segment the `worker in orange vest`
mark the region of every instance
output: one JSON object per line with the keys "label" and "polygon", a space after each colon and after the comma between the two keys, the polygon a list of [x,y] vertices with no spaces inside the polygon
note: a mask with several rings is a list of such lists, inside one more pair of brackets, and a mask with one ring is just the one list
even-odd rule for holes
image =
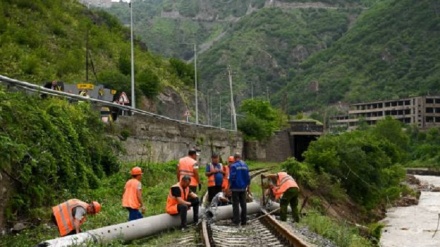
{"label": "worker in orange vest", "polygon": [[228,165],[223,166],[224,175],[223,177],[222,190],[225,191],[229,188],[229,172],[230,167],[229,166],[235,162],[234,158],[233,156],[229,156],[228,159]]}
{"label": "worker in orange vest", "polygon": [[73,235],[81,232],[80,226],[85,222],[86,218],[86,214],[98,214],[101,210],[101,206],[98,202],[94,201],[90,203],[87,203],[77,199],[71,199],[56,206],[52,207],[53,214],[52,215],[52,220],[59,229],[60,236]]}
{"label": "worker in orange vest", "polygon": [[196,193],[197,187],[198,185],[199,190],[201,189],[201,185],[198,172],[197,156],[199,155],[197,151],[194,149],[190,149],[188,152],[188,156],[184,157],[180,159],[176,169],[177,177],[177,181],[181,181],[181,178],[185,175],[186,175],[190,176],[191,180],[189,187],[189,188],[192,192]]}
{"label": "worker in orange vest", "polygon": [[214,152],[211,156],[211,163],[207,164],[205,172],[205,174],[208,178],[208,202],[210,203],[214,197],[217,193],[222,192],[222,187],[224,176],[225,173],[223,169],[223,165],[219,162],[219,155],[215,153]]}
{"label": "worker in orange vest", "polygon": [[166,212],[171,215],[180,215],[181,221],[181,228],[183,232],[187,227],[187,212],[192,206],[193,210],[193,220],[196,224],[198,221],[199,201],[197,195],[189,190],[189,186],[192,178],[188,175],[184,175],[180,181],[180,182],[176,184],[171,187],[168,195],[166,207]]}
{"label": "worker in orange vest", "polygon": [[[129,212],[129,216],[128,221],[139,219],[144,217],[142,215],[145,211],[145,207],[142,201],[142,185],[141,181],[142,177],[142,169],[139,167],[134,167],[131,171],[132,178],[126,182],[122,199],[122,206],[126,208]],[[142,214],[138,211],[141,208]]]}
{"label": "worker in orange vest", "polygon": [[[272,180],[269,186],[276,200],[280,200],[280,220],[285,221],[287,220],[287,209],[289,203],[292,211],[292,216],[295,222],[299,222],[298,203],[299,191],[299,187],[294,179],[289,175],[285,172],[278,172],[280,173],[268,175],[264,176]],[[276,185],[273,184],[273,181],[276,181]]]}

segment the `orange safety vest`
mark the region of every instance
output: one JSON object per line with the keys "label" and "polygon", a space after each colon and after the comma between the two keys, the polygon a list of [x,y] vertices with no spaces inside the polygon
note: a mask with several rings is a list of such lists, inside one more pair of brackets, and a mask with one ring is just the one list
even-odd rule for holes
{"label": "orange safety vest", "polygon": [[279,199],[281,196],[287,189],[292,188],[298,188],[299,190],[299,187],[293,178],[285,172],[279,172],[278,175],[277,184],[276,188],[273,189],[273,193],[274,193],[276,199]]}
{"label": "orange safety vest", "polygon": [[192,158],[188,156],[185,157],[181,158],[179,161],[179,172],[180,176],[179,180],[181,180],[184,175],[189,175],[191,178],[190,186],[198,186],[198,182],[196,180],[194,176],[194,164],[196,164],[198,162]]}
{"label": "orange safety vest", "polygon": [[[89,206],[89,204],[80,200],[76,199],[71,199],[67,201],[56,206],[52,207],[53,214],[55,217],[60,234],[60,236],[64,236],[71,232],[71,231],[75,229],[74,222],[74,220],[73,209],[79,206],[79,207],[83,207],[86,211]],[[80,221],[80,226],[86,219],[86,217],[82,217],[84,218]]]}
{"label": "orange safety vest", "polygon": [[229,188],[229,168],[230,170],[229,166],[223,166],[223,170],[225,173],[223,177],[222,189],[224,190]]}
{"label": "orange safety vest", "polygon": [[122,200],[122,206],[127,208],[138,209],[140,208],[141,204],[141,203],[138,199],[137,195],[138,187],[140,181],[134,178],[129,179],[125,185],[125,189]]}
{"label": "orange safety vest", "polygon": [[182,199],[186,201],[189,193],[189,187],[188,187],[184,189],[181,187],[180,182],[171,187],[168,195],[166,207],[166,212],[171,215],[173,215],[178,214],[178,210],[177,208],[178,202],[177,198],[172,195],[172,188],[175,187],[179,187],[180,189]]}
{"label": "orange safety vest", "polygon": [[[212,187],[215,186],[215,173],[208,176],[208,187]],[[214,166],[211,162],[209,165],[210,165],[210,171],[213,171],[214,170]],[[220,169],[224,170],[223,169],[223,167],[221,163],[219,163],[220,167]]]}

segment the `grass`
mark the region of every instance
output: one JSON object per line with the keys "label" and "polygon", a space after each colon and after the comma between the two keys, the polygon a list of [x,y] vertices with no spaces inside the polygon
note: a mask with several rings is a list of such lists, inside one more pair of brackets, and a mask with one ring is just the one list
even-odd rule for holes
{"label": "grass", "polygon": [[337,246],[342,247],[363,247],[374,246],[368,240],[360,236],[358,230],[354,228],[343,222],[337,222],[329,217],[321,214],[315,211],[309,211],[308,214],[301,219],[301,224],[307,226],[312,231],[328,239],[333,241]]}
{"label": "grass", "polygon": [[[142,179],[143,189],[143,198],[147,208],[144,217],[165,213],[165,208],[166,200],[170,186],[176,183],[175,167],[178,162],[174,161],[159,164],[137,163],[131,163],[123,164],[120,172],[101,180],[101,185],[98,189],[92,190],[82,191],[83,197],[77,198],[85,201],[96,200],[102,204],[102,210],[100,214],[88,217],[86,223],[81,227],[85,231],[110,225],[126,222],[128,217],[128,212],[121,205],[121,200],[124,186],[126,181],[130,178],[129,171],[134,166],[139,166],[144,170],[144,175]],[[48,212],[46,218],[42,220],[40,225],[27,229],[16,235],[8,235],[0,238],[0,246],[15,247],[32,246],[40,242],[58,237],[58,231],[50,221],[50,208],[40,209]],[[156,246],[170,243],[182,234],[178,231],[168,230],[160,234],[142,239],[133,241],[124,244],[120,241],[115,241],[104,246]],[[207,180],[204,171],[205,167],[203,164],[199,170],[202,181],[202,190],[198,194],[200,196],[206,193],[207,187],[206,188]],[[267,163],[248,162],[250,169],[266,167]]]}

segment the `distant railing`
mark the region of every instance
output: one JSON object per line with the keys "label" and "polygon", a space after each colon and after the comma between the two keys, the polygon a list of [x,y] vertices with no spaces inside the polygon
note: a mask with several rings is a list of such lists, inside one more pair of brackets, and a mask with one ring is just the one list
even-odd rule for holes
{"label": "distant railing", "polygon": [[117,108],[123,111],[126,111],[133,114],[137,114],[149,116],[154,117],[152,118],[162,119],[188,125],[193,125],[208,128],[218,129],[230,131],[234,131],[227,129],[208,125],[198,124],[170,118],[165,116],[156,114],[146,111],[119,104],[112,102],[102,100],[65,92],[49,89],[42,86],[33,84],[28,82],[21,81],[4,76],[0,74],[0,82],[7,85],[9,89],[12,87],[19,88],[26,91],[31,92],[49,95],[57,97],[61,97],[73,100],[84,101],[88,101],[93,104],[99,106],[104,106]]}

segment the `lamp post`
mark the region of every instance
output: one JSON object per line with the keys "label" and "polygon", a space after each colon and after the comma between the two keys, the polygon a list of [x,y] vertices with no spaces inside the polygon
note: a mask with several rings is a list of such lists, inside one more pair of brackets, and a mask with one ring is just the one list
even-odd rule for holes
{"label": "lamp post", "polygon": [[195,42],[194,44],[194,61],[195,85],[195,99],[196,117],[196,124],[199,124],[198,111],[198,91],[197,73],[197,47]]}
{"label": "lamp post", "polygon": [[197,45],[194,41],[194,43],[181,43],[179,44],[189,45],[193,45],[194,53],[194,76],[195,90],[195,112],[196,124],[199,124],[198,105],[198,90],[197,71]]}
{"label": "lamp post", "polygon": [[129,6],[130,8],[130,18],[131,36],[131,97],[132,95],[131,101],[131,105],[134,109],[135,107],[135,95],[134,76],[134,51],[133,32],[133,19],[132,8],[133,10],[132,1],[134,0],[130,0]]}
{"label": "lamp post", "polygon": [[233,126],[233,130],[236,131],[237,131],[237,124],[236,113],[234,101],[233,94],[232,79],[231,68],[229,64],[228,67],[228,75],[230,87],[230,91],[231,105],[231,121]]}

